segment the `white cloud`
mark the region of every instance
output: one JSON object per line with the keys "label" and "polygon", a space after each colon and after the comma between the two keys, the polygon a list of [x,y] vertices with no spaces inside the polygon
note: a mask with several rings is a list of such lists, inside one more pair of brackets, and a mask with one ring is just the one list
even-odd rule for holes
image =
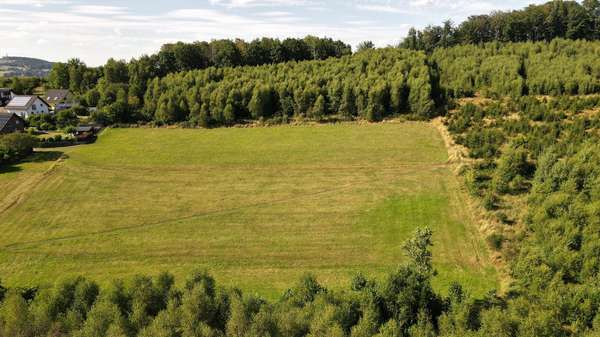
{"label": "white cloud", "polygon": [[167,13],[165,16],[167,18],[178,19],[183,19],[197,21],[213,22],[223,24],[242,23],[251,24],[256,22],[248,18],[242,16],[229,14],[218,10],[206,9],[179,9]]}
{"label": "white cloud", "polygon": [[261,12],[257,14],[258,16],[267,17],[288,17],[294,15],[290,12],[282,11],[267,11],[265,12]]}
{"label": "white cloud", "polygon": [[78,6],[74,6],[70,8],[71,12],[80,14],[101,15],[115,15],[124,14],[128,11],[126,7],[109,6],[99,5],[82,5]]}
{"label": "white cloud", "polygon": [[0,5],[24,6],[28,6],[43,7],[47,5],[64,5],[72,3],[70,2],[72,1],[64,0],[0,0]]}
{"label": "white cloud", "polygon": [[478,13],[487,13],[494,10],[500,10],[509,8],[509,4],[506,2],[479,0],[399,0],[395,1],[387,0],[368,0],[364,1],[357,1],[356,5],[357,9],[375,12],[428,16],[434,14],[439,15],[443,13],[448,17],[455,16],[462,18],[465,13],[471,14]]}
{"label": "white cloud", "polygon": [[360,4],[356,6],[358,9],[363,10],[378,12],[393,13],[397,13],[410,14],[411,12],[400,8],[388,5],[366,4]]}
{"label": "white cloud", "polygon": [[225,6],[229,8],[252,7],[267,6],[300,6],[313,5],[317,2],[308,0],[209,0],[210,4],[215,5],[220,5]]}

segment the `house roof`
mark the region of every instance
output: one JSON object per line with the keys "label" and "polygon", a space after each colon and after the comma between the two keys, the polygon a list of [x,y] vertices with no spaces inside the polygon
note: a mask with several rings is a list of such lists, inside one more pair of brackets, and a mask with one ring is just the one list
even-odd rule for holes
{"label": "house roof", "polygon": [[79,126],[77,127],[76,128],[76,132],[90,132],[94,130],[94,127],[92,126]]}
{"label": "house roof", "polygon": [[65,89],[52,89],[48,90],[45,97],[46,97],[46,101],[50,103],[54,103],[59,102],[65,99],[70,95],[70,91]]}
{"label": "house roof", "polygon": [[26,110],[38,99],[48,106],[49,106],[47,102],[39,97],[37,96],[15,96],[8,104],[6,107],[7,110],[14,110],[12,109],[21,110]]}
{"label": "house roof", "polygon": [[0,113],[0,130],[4,129],[4,128],[13,116],[17,116],[15,117],[21,119],[18,115],[10,113]]}

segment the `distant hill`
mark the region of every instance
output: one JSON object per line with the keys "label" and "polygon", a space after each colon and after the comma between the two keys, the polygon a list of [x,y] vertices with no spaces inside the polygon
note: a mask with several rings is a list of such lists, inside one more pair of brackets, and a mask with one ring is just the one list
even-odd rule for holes
{"label": "distant hill", "polygon": [[46,77],[49,73],[52,66],[52,62],[38,59],[23,57],[11,57],[8,56],[0,58],[0,76],[7,77],[19,76],[22,77]]}

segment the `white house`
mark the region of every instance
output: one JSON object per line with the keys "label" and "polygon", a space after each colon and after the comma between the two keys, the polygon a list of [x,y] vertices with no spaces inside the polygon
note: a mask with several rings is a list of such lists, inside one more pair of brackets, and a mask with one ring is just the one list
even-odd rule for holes
{"label": "white house", "polygon": [[44,100],[37,96],[15,96],[8,104],[5,108],[8,113],[13,113],[23,118],[28,118],[32,115],[45,114],[50,112],[50,106]]}

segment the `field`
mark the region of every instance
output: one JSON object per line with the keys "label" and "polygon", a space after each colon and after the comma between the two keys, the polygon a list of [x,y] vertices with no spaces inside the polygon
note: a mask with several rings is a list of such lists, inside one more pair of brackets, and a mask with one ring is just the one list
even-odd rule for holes
{"label": "field", "polygon": [[7,285],[45,284],[59,278],[82,274],[104,283],[116,277],[125,278],[137,273],[153,275],[168,270],[183,279],[192,269],[206,268],[222,283],[273,298],[277,296],[305,272],[311,272],[330,288],[341,288],[358,271],[379,277],[403,262],[401,244],[418,226],[430,226],[435,232],[434,263],[439,273],[434,285],[443,291],[452,280],[461,281],[473,294],[481,294],[498,286],[495,269],[490,265],[487,250],[467,211],[465,198],[449,166],[443,140],[431,125],[424,123],[386,123],[374,125],[347,124],[316,126],[202,130],[164,129],[112,129],[105,131],[96,144],[60,150],[65,158],[56,163],[57,152],[40,154],[32,161],[4,169],[0,176],[0,278]]}

